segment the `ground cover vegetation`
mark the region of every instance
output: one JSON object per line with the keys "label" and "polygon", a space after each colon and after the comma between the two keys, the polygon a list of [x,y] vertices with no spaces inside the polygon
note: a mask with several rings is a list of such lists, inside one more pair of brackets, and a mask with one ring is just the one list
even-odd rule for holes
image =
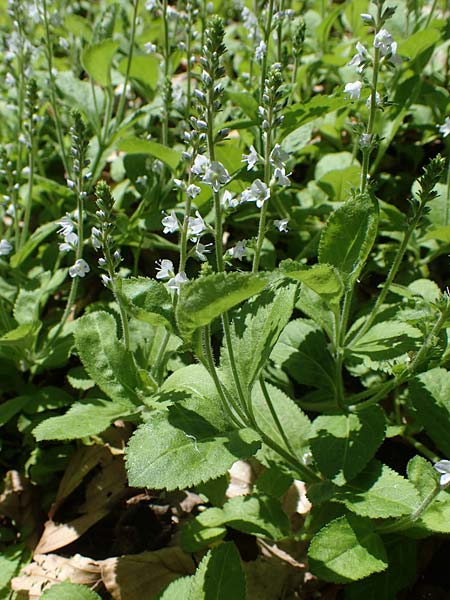
{"label": "ground cover vegetation", "polygon": [[0,495],[0,598],[79,600],[342,598],[443,598],[450,584],[445,566],[450,528],[450,300],[449,296],[450,206],[449,4],[444,1],[364,1],[287,0],[206,2],[202,0],[32,1],[8,2],[0,2],[2,52],[0,114],[0,404],[2,491]]}

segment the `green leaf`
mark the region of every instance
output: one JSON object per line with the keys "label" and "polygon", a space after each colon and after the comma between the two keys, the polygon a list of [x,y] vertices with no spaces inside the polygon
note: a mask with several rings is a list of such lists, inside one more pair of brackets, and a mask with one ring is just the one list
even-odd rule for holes
{"label": "green leaf", "polygon": [[67,379],[72,388],[85,391],[94,387],[95,383],[88,375],[85,370],[82,366],[71,368],[67,375]]}
{"label": "green leaf", "polygon": [[383,518],[396,517],[412,513],[419,504],[420,500],[417,491],[413,485],[390,468],[374,459],[357,477],[338,490],[335,499],[345,504],[347,508],[360,516],[374,518]]}
{"label": "green leaf", "polygon": [[327,341],[320,328],[311,321],[304,319],[297,319],[289,323],[281,335],[271,355],[271,359],[282,368],[297,382],[303,385],[319,388],[316,394],[317,399],[334,406],[336,393],[335,374],[335,367],[333,359],[328,349]]}
{"label": "green leaf", "polygon": [[426,432],[445,456],[450,456],[450,372],[441,368],[434,368],[417,376],[409,382],[409,393],[411,401],[420,424],[424,427]]}
{"label": "green leaf", "polygon": [[119,46],[119,42],[109,39],[108,39],[101,42],[86,47],[82,53],[82,62],[83,66],[93,80],[104,87],[109,87],[111,84],[111,78],[110,73],[113,58]]}
{"label": "green leaf", "polygon": [[4,426],[6,423],[18,413],[19,413],[26,404],[30,402],[31,398],[28,396],[18,396],[18,397],[10,399],[1,403],[0,406],[0,427]]}
{"label": "green leaf", "polygon": [[31,322],[19,326],[14,329],[9,331],[0,337],[0,347],[3,346],[7,348],[20,350],[24,348],[31,347],[34,343],[34,341],[42,325],[42,322]]}
{"label": "green leaf", "polygon": [[354,188],[358,187],[361,171],[361,167],[355,165],[329,171],[322,176],[317,182],[317,185],[326,192],[332,201],[341,202],[345,200]]}
{"label": "green leaf", "polygon": [[132,355],[117,338],[116,331],[117,326],[116,321],[112,315],[103,311],[98,311],[85,315],[76,321],[75,336],[75,342],[81,360],[88,374],[103,392],[113,400],[124,403],[132,402],[136,404],[141,403],[138,393],[140,382],[139,374]]}
{"label": "green leaf", "polygon": [[[129,73],[129,77],[138,81],[154,90],[157,88],[159,75],[159,69],[160,61],[158,57],[154,55],[141,55],[133,54]],[[119,71],[125,76],[128,64],[128,56],[121,60],[118,66]]]}
{"label": "green leaf", "polygon": [[226,94],[229,99],[251,119],[256,122],[258,119],[258,102],[252,95],[247,92],[237,91],[227,91]]}
{"label": "green leaf", "polygon": [[66,583],[60,583],[54,585],[43,593],[41,597],[42,600],[101,600],[100,596],[86,586],[80,584]]}
{"label": "green leaf", "polygon": [[37,248],[48,236],[58,229],[58,223],[50,222],[38,227],[29,238],[22,248],[11,257],[10,263],[13,268],[16,268],[22,264]]}
{"label": "green leaf", "polygon": [[319,264],[309,267],[290,259],[280,262],[280,270],[288,277],[302,282],[306,285],[323,299],[331,304],[339,303],[344,291],[344,286],[340,274],[333,266],[325,264]]}
{"label": "green leaf", "polygon": [[310,441],[312,453],[318,467],[323,474],[338,485],[342,485],[356,477],[373,457],[384,439],[385,431],[385,419],[383,410],[377,406],[371,406],[356,413],[345,415],[319,416],[313,423],[314,436]]}
{"label": "green leaf", "polygon": [[[282,509],[280,501],[276,498],[262,495],[252,495],[250,496],[238,496],[228,500],[222,508],[210,508],[201,513],[193,520],[187,523],[182,533],[182,546],[188,552],[195,552],[205,547],[206,544],[223,536],[225,532],[224,527],[229,526],[237,530],[252,535],[266,537],[274,540],[278,540],[288,536],[290,529],[289,519]],[[209,537],[207,531],[211,532]]]}
{"label": "green leaf", "polygon": [[351,288],[360,274],[369,255],[377,234],[378,224],[378,207],[369,195],[359,195],[351,199],[332,213],[322,233],[319,248],[319,263],[335,266],[341,273],[347,288]]}
{"label": "green leaf", "polygon": [[3,597],[2,591],[8,590],[5,598],[9,598],[11,593],[10,586],[10,581],[18,571],[23,559],[24,551],[23,547],[20,545],[11,545],[5,548],[2,548],[2,552],[0,555],[0,597]]}
{"label": "green leaf", "polygon": [[310,122],[322,117],[347,105],[348,103],[342,96],[333,98],[325,95],[317,95],[307,102],[295,104],[284,111],[284,118],[281,129],[280,141],[291,132]]}
{"label": "green leaf", "polygon": [[336,583],[345,583],[362,579],[374,573],[381,572],[388,566],[386,551],[380,537],[374,532],[372,523],[368,520],[354,515],[348,515],[339,518],[329,523],[312,539],[308,553],[309,563],[312,573],[322,579]]}
{"label": "green leaf", "polygon": [[398,52],[401,56],[405,56],[410,60],[414,60],[418,55],[433,46],[439,41],[441,36],[439,31],[436,29],[426,27],[428,28],[416,32],[410,36],[409,36],[407,40],[403,40],[399,43]]}
{"label": "green leaf", "polygon": [[[261,372],[268,359],[273,348],[293,311],[297,285],[283,283],[267,289],[257,296],[245,303],[233,317],[231,324],[231,343],[241,384],[250,388]],[[221,366],[226,371],[229,382],[233,381],[229,359],[227,351],[223,347]]]}
{"label": "green leaf", "polygon": [[168,166],[171,170],[175,170],[181,159],[181,153],[173,149],[153,141],[140,139],[134,136],[130,136],[120,141],[118,145],[118,149],[129,154],[148,154],[160,160]]}
{"label": "green leaf", "polygon": [[422,337],[421,332],[416,328],[406,323],[398,321],[391,320],[381,322],[374,325],[361,337],[354,344],[350,343],[348,349],[355,355],[366,356],[373,361],[389,360],[401,356],[406,353],[415,350],[417,345],[417,340]]}
{"label": "green leaf", "polygon": [[163,326],[171,330],[175,328],[175,320],[171,297],[164,284],[145,277],[136,277],[138,278],[125,279],[121,281],[121,293],[126,300],[128,309],[133,316],[138,319],[149,323],[156,326]]}
{"label": "green leaf", "polygon": [[126,454],[130,485],[134,487],[146,487],[171,490],[185,488],[219,476],[226,472],[236,460],[248,458],[254,454],[260,446],[260,440],[256,433],[249,429],[219,431],[208,421],[193,411],[175,406],[167,413],[154,414],[151,421],[139,427],[130,440]]}
{"label": "green leaf", "polygon": [[[311,424],[308,418],[290,397],[273,385],[266,384],[266,388],[275,413],[296,456],[300,457],[308,450],[311,433]],[[286,445],[264,395],[261,386],[258,382],[253,389],[251,398],[257,424],[264,434],[277,443],[281,447],[286,448]]]}
{"label": "green leaf", "polygon": [[[191,594],[192,586],[194,580],[194,576],[185,576],[175,580],[171,582],[161,594],[157,598],[157,600],[179,600],[182,598],[188,600],[191,598]],[[196,599],[192,598],[192,600],[198,600]]]}
{"label": "green leaf", "polygon": [[268,284],[265,276],[246,273],[232,272],[234,273],[218,273],[202,277],[184,285],[181,290],[176,312],[176,317],[179,329],[184,337],[189,338],[196,329],[208,325],[216,318],[236,305],[261,291]]}
{"label": "green leaf", "polygon": [[88,119],[91,124],[98,125],[99,113],[101,116],[105,103],[105,95],[102,89],[97,86],[92,87],[88,81],[81,81],[70,71],[58,72],[56,79],[57,86],[70,106],[78,108]]}
{"label": "green leaf", "polygon": [[50,440],[67,440],[78,439],[98,434],[105,430],[115,421],[120,418],[125,417],[137,411],[132,403],[122,404],[101,399],[90,399],[75,403],[64,415],[49,418],[42,422],[32,431],[37,441]]}
{"label": "green leaf", "polygon": [[346,600],[381,600],[397,600],[399,591],[411,584],[417,579],[417,570],[416,566],[417,558],[417,542],[400,536],[390,536],[383,539],[386,549],[389,566],[384,572],[374,574],[362,581],[359,581],[346,586]]}

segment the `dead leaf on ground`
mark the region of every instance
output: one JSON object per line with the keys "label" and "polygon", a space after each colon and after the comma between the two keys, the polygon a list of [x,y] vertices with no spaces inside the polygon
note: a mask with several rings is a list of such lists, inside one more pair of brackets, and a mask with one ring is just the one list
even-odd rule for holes
{"label": "dead leaf on ground", "polygon": [[171,547],[152,552],[146,552],[136,555],[131,555],[108,559],[101,561],[102,568],[101,572],[104,585],[115,600],[141,600],[155,597],[171,582],[181,576],[193,574],[195,570],[195,565],[190,555],[186,554],[179,547]]}
{"label": "dead leaf on ground", "polygon": [[92,587],[99,584],[101,580],[101,568],[99,563],[88,558],[77,555],[70,558],[66,558],[52,554],[44,555],[40,555],[35,555],[33,562],[23,568],[19,576],[12,579],[11,586],[13,591],[18,592],[23,596],[32,600],[37,600],[44,591],[56,583],[69,580],[73,583],[83,584]]}
{"label": "dead leaf on ground", "polygon": [[36,543],[41,525],[41,512],[36,489],[24,475],[15,470],[7,471],[4,483],[4,490],[0,497],[0,515],[3,515],[14,521],[19,529],[30,532],[27,538],[26,542],[29,547],[33,547]]}
{"label": "dead leaf on ground", "polygon": [[228,487],[226,491],[226,498],[232,498],[238,496],[247,495],[251,493],[254,483],[256,479],[256,475],[251,464],[246,461],[239,460],[235,462],[229,470],[230,479]]}

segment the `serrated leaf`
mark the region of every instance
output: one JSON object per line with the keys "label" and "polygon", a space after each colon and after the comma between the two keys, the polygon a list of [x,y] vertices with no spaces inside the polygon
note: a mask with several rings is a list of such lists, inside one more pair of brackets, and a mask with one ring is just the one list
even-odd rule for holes
{"label": "serrated leaf", "polygon": [[[203,418],[191,411],[178,411],[174,406],[172,412],[155,414],[151,421],[139,427],[130,440],[126,454],[130,485],[137,487],[143,486],[158,489],[182,489],[219,476],[226,472],[236,460],[249,458],[259,449],[260,443],[258,435],[250,429],[234,430],[220,432]],[[178,427],[182,424],[186,425],[189,433]],[[170,422],[171,418],[175,420],[177,427]]]}
{"label": "serrated leaf", "polygon": [[344,285],[338,271],[330,265],[323,264],[306,267],[301,263],[289,259],[281,262],[279,269],[286,275],[291,278],[302,282],[317,294],[324,300],[330,303],[339,303],[344,291]]}
{"label": "serrated leaf", "polygon": [[157,142],[142,139],[132,136],[130,136],[120,141],[118,145],[118,149],[130,154],[148,154],[160,160],[168,166],[171,170],[175,170],[181,159],[181,153],[171,148],[165,146]]}
{"label": "serrated leaf", "polygon": [[236,305],[261,291],[267,284],[266,276],[247,273],[232,272],[234,273],[218,273],[202,277],[184,285],[181,290],[176,312],[176,318],[179,329],[183,336],[189,338],[196,329],[208,325],[216,318]]}
{"label": "serrated leaf", "polygon": [[111,83],[111,78],[110,73],[113,58],[119,46],[119,42],[109,39],[108,39],[103,41],[86,47],[82,53],[82,62],[85,69],[87,71],[94,81],[104,87],[108,87]]}
{"label": "serrated leaf", "polygon": [[445,456],[450,456],[450,372],[442,368],[434,368],[419,375],[409,382],[409,393],[412,404],[417,414],[420,423],[438,448],[443,452]]}
{"label": "serrated leaf", "polygon": [[282,509],[280,501],[274,497],[250,495],[252,496],[238,496],[228,500],[222,508],[210,508],[201,513],[192,521],[188,523],[182,535],[183,546],[186,551],[192,552],[197,551],[205,546],[205,538],[202,534],[203,529],[211,529],[216,533],[215,537],[221,537],[223,526],[229,526],[239,531],[253,535],[266,537],[276,540],[282,539],[288,535],[290,530],[289,520],[286,514]]}
{"label": "serrated leaf", "polygon": [[41,597],[42,600],[101,600],[100,596],[86,586],[80,584],[66,583],[60,583],[54,585],[43,593]]}
{"label": "serrated leaf", "polygon": [[71,368],[67,375],[67,379],[72,388],[85,391],[94,387],[95,383],[88,375],[85,370],[82,366]]}
{"label": "serrated leaf", "polygon": [[291,132],[301,127],[306,124],[337,110],[342,107],[346,106],[347,102],[343,97],[332,98],[324,95],[317,95],[307,102],[295,104],[284,111],[284,117],[281,129],[280,141]]}
{"label": "serrated leaf", "polygon": [[376,238],[378,227],[378,207],[369,195],[359,195],[349,200],[331,214],[321,236],[319,247],[319,263],[335,266],[341,274],[347,287],[351,288],[360,274],[368,257]]}
{"label": "serrated leaf", "polygon": [[88,374],[103,392],[113,400],[125,403],[130,401],[136,404],[141,403],[137,392],[140,386],[139,374],[132,355],[117,338],[116,330],[117,326],[116,321],[112,315],[103,311],[98,311],[85,315],[76,321],[75,336],[75,342],[81,360]]}
{"label": "serrated leaf", "polygon": [[195,576],[186,576],[175,580],[169,584],[166,588],[157,598],[157,600],[179,600],[182,598],[189,599],[193,581]]}
{"label": "serrated leaf", "polygon": [[121,288],[120,292],[126,300],[128,309],[133,316],[138,319],[149,323],[156,326],[163,326],[172,330],[175,326],[175,318],[171,298],[169,293],[163,283],[144,277],[136,277],[138,278],[125,279],[121,281]]}
{"label": "serrated leaf", "polygon": [[[272,288],[267,289],[257,296],[245,303],[233,317],[231,324],[231,342],[241,385],[251,388],[270,356],[273,347],[277,341],[281,332],[292,314],[297,285],[284,283]],[[221,370],[226,371],[229,382],[233,381],[227,350],[222,348]]]}
{"label": "serrated leaf", "polygon": [[[300,408],[296,405],[294,401],[283,392],[271,384],[266,384],[266,388],[275,413],[296,456],[300,457],[308,450],[312,430],[310,421]],[[280,446],[286,449],[286,445],[263,393],[261,386],[258,382],[253,389],[251,399],[256,421],[261,431]]]}
{"label": "serrated leaf", "polygon": [[416,328],[409,324],[397,321],[384,321],[374,325],[361,337],[355,343],[351,343],[348,347],[352,354],[367,356],[373,361],[386,360],[396,358],[410,351],[416,349],[418,339],[423,337],[420,331]]}
{"label": "serrated leaf", "polygon": [[383,410],[377,406],[372,406],[355,413],[344,415],[320,416],[313,422],[313,437],[309,440],[314,459],[320,471],[327,477],[339,485],[349,482],[361,472],[373,457],[384,439],[385,431],[385,419]]}
{"label": "serrated leaf", "polygon": [[335,499],[344,503],[348,509],[360,516],[374,518],[382,518],[397,517],[412,513],[419,504],[420,499],[416,489],[413,485],[397,473],[377,460],[373,460],[357,477],[338,490]]}
{"label": "serrated leaf", "polygon": [[333,359],[328,349],[328,343],[322,331],[314,322],[304,319],[299,319],[289,322],[275,346],[271,355],[271,359],[282,368],[297,382],[303,385],[319,388],[323,400],[333,405],[335,401],[336,390],[335,377],[335,367]]}
{"label": "serrated leaf", "polygon": [[372,523],[368,520],[354,515],[348,515],[339,518],[329,523],[312,539],[308,553],[309,563],[312,573],[322,579],[336,583],[345,583],[362,579],[374,573],[381,572],[388,566],[386,551],[380,537],[374,532]]}
{"label": "serrated leaf", "polygon": [[346,586],[346,600],[381,600],[397,600],[398,596],[398,592],[415,581],[417,574],[416,562],[417,558],[417,542],[404,537],[394,536],[390,536],[383,539],[386,549],[389,566],[384,572],[374,574],[364,580],[353,583]]}
{"label": "serrated leaf", "polygon": [[67,440],[78,439],[101,433],[115,421],[136,412],[136,409],[132,403],[119,403],[101,399],[90,399],[75,403],[64,415],[49,418],[42,422],[32,431],[37,441],[50,440]]}

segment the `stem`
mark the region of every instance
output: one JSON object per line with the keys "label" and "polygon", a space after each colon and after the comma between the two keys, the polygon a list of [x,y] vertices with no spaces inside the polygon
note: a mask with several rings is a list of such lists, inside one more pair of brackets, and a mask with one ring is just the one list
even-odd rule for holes
{"label": "stem", "polygon": [[[265,201],[261,208],[257,239],[252,268],[252,273],[257,273],[259,267],[260,257],[266,231],[266,222],[268,206],[268,201]],[[270,161],[271,143],[271,127],[273,110],[271,105],[268,110],[267,120],[269,124],[269,126],[266,132],[265,140],[264,165],[264,182],[267,187],[270,187],[271,169]]]}
{"label": "stem", "polygon": [[259,380],[264,397],[267,405],[278,430],[286,446],[287,450],[295,457],[295,452],[292,447],[279,419],[272,402],[265,383],[264,378],[260,376]]}
{"label": "stem", "polygon": [[118,127],[123,119],[123,115],[125,106],[127,85],[128,85],[129,77],[133,55],[134,48],[137,20],[139,0],[134,0],[134,7],[130,39],[130,46],[126,68],[125,76],[123,86],[123,88],[119,102],[119,105],[117,110],[115,126]]}
{"label": "stem", "polygon": [[[36,146],[34,136],[31,132],[30,134],[32,137],[31,142],[31,146],[29,154],[29,176],[27,194],[27,200],[24,217],[24,222],[20,240],[20,244],[19,248],[23,247],[28,237],[29,228],[31,213],[33,184],[35,168]],[[32,128],[34,124],[30,123],[30,128]]]}
{"label": "stem", "polygon": [[264,91],[264,86],[266,78],[267,72],[267,58],[269,50],[270,39],[270,35],[272,28],[272,20],[273,16],[274,0],[269,0],[267,11],[267,16],[266,23],[264,29],[264,42],[266,47],[266,51],[264,52],[261,65],[260,88],[260,105],[262,102],[262,98]]}
{"label": "stem", "polygon": [[159,384],[159,380],[160,382],[159,372],[161,368],[163,359],[170,337],[170,333],[167,329],[165,331],[164,337],[160,345],[153,369],[152,370],[154,377]]}
{"label": "stem", "polygon": [[403,435],[402,437],[426,458],[433,462],[439,462],[439,457],[430,450],[423,444],[417,440],[413,437],[408,435]]}
{"label": "stem", "polygon": [[[380,48],[375,48],[374,56],[373,71],[370,100],[369,117],[366,132],[370,140],[373,133],[376,112],[377,98],[377,88],[380,64]],[[361,172],[360,188],[362,194],[366,191],[368,182],[369,164],[372,151],[372,147],[370,146],[362,149],[363,158]]]}
{"label": "stem", "polygon": [[[168,4],[167,0],[163,0],[163,18],[164,40],[164,84],[166,85],[169,75],[169,63],[170,53],[169,32],[169,28],[167,12]],[[166,105],[164,112],[164,116],[162,126],[162,144],[167,146],[168,140],[169,109]]]}
{"label": "stem", "polygon": [[426,30],[429,27],[430,23],[435,11],[437,5],[437,1],[439,0],[434,0],[433,4],[424,27],[425,27]]}

